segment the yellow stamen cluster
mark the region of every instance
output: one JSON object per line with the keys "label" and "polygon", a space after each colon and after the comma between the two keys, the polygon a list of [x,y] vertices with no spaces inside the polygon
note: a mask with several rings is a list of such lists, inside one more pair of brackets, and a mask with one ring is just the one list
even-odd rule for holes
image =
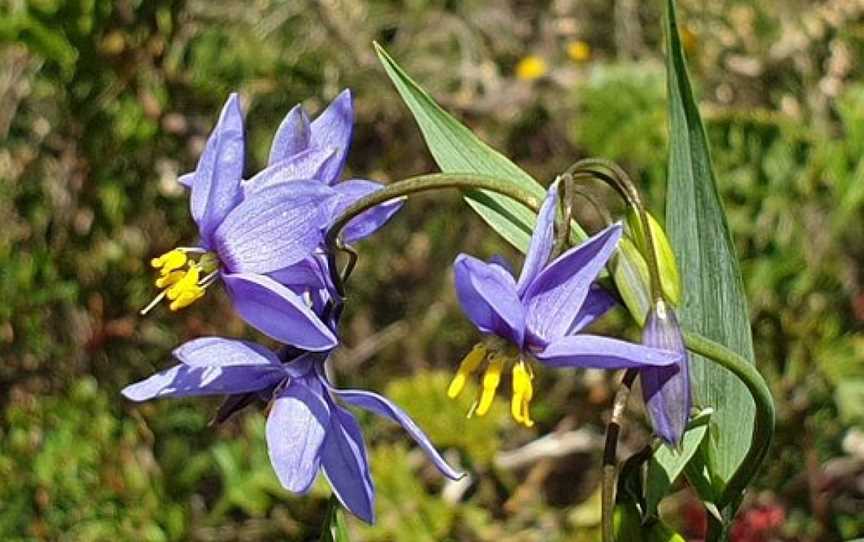
{"label": "yellow stamen cluster", "polygon": [[[212,282],[212,275],[218,267],[218,261],[214,254],[202,251],[200,256],[197,260],[190,258],[190,254],[199,253],[196,249],[175,249],[151,260],[151,266],[160,271],[154,283],[156,287],[163,290],[146,308],[141,311],[144,315],[166,296],[171,302],[169,306],[170,310],[175,311],[188,306],[204,295],[206,287]],[[202,273],[207,276],[202,277]]]}
{"label": "yellow stamen cluster", "polygon": [[534,422],[530,419],[529,408],[530,402],[533,396],[533,375],[527,363],[521,359],[516,360],[511,356],[506,355],[496,349],[491,349],[481,343],[476,345],[462,361],[458,370],[450,384],[447,393],[452,400],[460,395],[470,377],[479,370],[482,364],[486,361],[486,365],[481,382],[481,389],[469,413],[483,416],[490,410],[497,390],[501,382],[501,376],[505,368],[509,363],[513,363],[512,376],[512,384],[513,392],[511,406],[511,415],[519,423],[531,428]]}

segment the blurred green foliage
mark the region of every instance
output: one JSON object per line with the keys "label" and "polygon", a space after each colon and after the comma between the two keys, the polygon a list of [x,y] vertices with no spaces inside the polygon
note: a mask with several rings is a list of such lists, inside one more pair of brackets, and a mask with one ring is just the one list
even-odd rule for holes
{"label": "blurred green foliage", "polygon": [[[218,292],[180,314],[136,315],[154,293],[146,261],[153,255],[194,236],[178,174],[192,169],[226,93],[239,90],[247,113],[250,148],[247,173],[263,166],[271,134],[284,114],[300,100],[313,112],[345,86],[355,91],[358,121],[349,173],[386,181],[434,169],[415,126],[377,65],[370,43],[377,39],[443,104],[545,183],[580,157],[599,154],[619,161],[641,182],[659,217],[664,187],[665,123],[659,1],[456,2],[431,0],[202,2],[186,1],[13,0],[0,4],[0,479],[0,538],[36,540],[303,540],[316,538],[329,494],[322,480],[305,499],[281,491],[267,461],[261,413],[244,413],[218,429],[206,426],[216,402],[168,401],[133,407],[118,396],[120,387],[169,363],[168,351],[182,340],[205,334],[248,335]],[[856,2],[787,0],[695,2],[681,1],[687,50],[703,102],[720,183],[745,274],[760,370],[768,377],[778,403],[778,440],[748,503],[781,506],[786,522],[773,536],[785,540],[838,540],[864,536],[864,271],[864,87],[862,75],[864,9]],[[595,447],[511,469],[500,467],[498,451],[516,449],[551,431],[597,433],[615,387],[610,374],[542,371],[533,430],[515,428],[501,403],[486,419],[464,419],[471,390],[460,403],[444,399],[448,375],[477,338],[458,311],[446,268],[457,252],[515,255],[451,194],[417,198],[378,236],[363,244],[345,322],[346,347],[334,359],[340,384],[385,391],[405,407],[449,453],[477,476],[456,499],[392,424],[363,417],[379,494],[379,524],[368,528],[349,518],[353,540],[596,540],[598,451]],[[695,536],[688,491],[683,489],[660,507],[670,523]],[[545,59],[550,71],[537,81],[518,80],[513,66],[529,53]],[[622,446],[634,450],[645,443],[644,424],[635,400]],[[601,324],[606,332],[634,333],[618,312]],[[577,40],[590,44],[589,60],[568,59],[567,46]],[[599,220],[587,206],[578,214],[590,228]]]}

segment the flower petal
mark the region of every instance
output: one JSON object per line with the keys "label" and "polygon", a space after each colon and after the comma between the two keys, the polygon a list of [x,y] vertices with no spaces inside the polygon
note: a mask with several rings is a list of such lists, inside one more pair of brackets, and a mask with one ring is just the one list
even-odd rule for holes
{"label": "flower petal", "polygon": [[326,288],[329,281],[324,274],[324,270],[314,254],[290,266],[273,272],[269,274],[271,278],[297,292],[301,292],[310,289],[317,289]]}
{"label": "flower petal", "polygon": [[227,339],[220,337],[203,337],[186,342],[177,348],[171,353],[175,358],[187,365],[194,367],[205,367],[252,366],[256,365],[281,367],[281,363],[276,354],[260,344],[247,341]]}
{"label": "flower petal", "polygon": [[680,442],[688,421],[692,405],[688,356],[681,331],[676,318],[671,308],[667,308],[660,314],[653,310],[649,313],[644,330],[643,343],[647,346],[676,352],[681,355],[679,363],[674,366],[643,369],[640,373],[641,386],[647,411],[656,434],[669,444],[676,445]]}
{"label": "flower petal", "polygon": [[144,380],[126,387],[122,392],[129,399],[139,401],[165,396],[177,397],[219,394],[234,394],[262,390],[274,385],[286,375],[281,363],[275,354],[262,346],[251,342],[225,339],[220,337],[204,337],[184,343],[171,353],[181,364],[155,374]]}
{"label": "flower petal", "polygon": [[177,182],[183,186],[188,189],[191,188],[193,182],[195,178],[195,171],[178,176]]}
{"label": "flower petal", "polygon": [[277,130],[272,143],[268,162],[268,166],[290,158],[309,147],[311,135],[310,121],[304,109],[298,104],[286,115]]}
{"label": "flower petal", "polygon": [[282,269],[307,257],[323,240],[323,231],[330,218],[335,197],[331,188],[317,181],[300,180],[289,183],[284,183],[261,190],[243,201],[228,215],[214,233],[213,240],[221,262],[231,272],[267,273]]}
{"label": "flower petal", "polygon": [[314,378],[308,380],[314,387],[306,386],[306,379],[293,380],[292,384],[278,394],[266,423],[266,437],[268,451],[271,463],[282,486],[295,493],[304,493],[309,490],[317,475],[321,459],[321,450],[330,426],[331,411],[320,386]]}
{"label": "flower petal", "polygon": [[329,350],[338,344],[334,334],[319,318],[299,295],[268,277],[254,274],[223,274],[223,280],[236,310],[245,321],[261,332],[278,341],[308,350],[317,351]]}
{"label": "flower petal", "polygon": [[496,265],[500,267],[505,272],[512,276],[514,275],[514,271],[513,266],[510,261],[501,255],[496,254],[489,258],[488,263],[491,265]]}
{"label": "flower petal", "polygon": [[454,263],[455,282],[458,298],[463,311],[481,332],[495,334],[511,341],[521,348],[524,339],[525,327],[525,319],[523,306],[516,292],[515,280],[499,265],[486,263],[465,254],[459,254]]}
{"label": "flower petal", "polygon": [[[351,220],[342,231],[343,240],[347,243],[353,243],[371,235],[383,226],[402,206],[404,202],[404,197],[377,206],[362,213]],[[383,188],[381,184],[366,180],[355,179],[337,183],[333,187],[339,196],[333,213],[334,219],[359,199]]]}
{"label": "flower petal", "polygon": [[298,180],[318,180],[322,178],[324,169],[335,158],[335,150],[331,148],[323,149],[311,148],[302,151],[291,157],[270,165],[250,179],[241,183],[245,199],[260,191],[278,184]]}
{"label": "flower petal", "polygon": [[342,390],[330,388],[332,392],[347,403],[362,408],[398,423],[415,441],[443,475],[453,480],[457,480],[463,477],[464,473],[457,471],[450,466],[440,454],[426,435],[407,414],[396,405],[384,397],[369,391],[361,390]]}
{"label": "flower petal", "polygon": [[570,367],[612,369],[637,368],[674,365],[682,359],[680,353],[648,347],[613,338],[584,334],[562,337],[553,341],[543,350],[535,353],[535,357],[546,365],[553,367]]}
{"label": "flower petal", "polygon": [[321,451],[321,463],[324,473],[341,504],[359,518],[371,524],[375,521],[375,500],[374,485],[371,478],[365,447],[360,429],[354,417],[347,411],[331,402],[331,418],[325,441]]}
{"label": "flower petal", "polygon": [[125,387],[121,392],[126,398],[138,402],[160,397],[180,397],[247,393],[268,388],[285,378],[285,373],[279,368],[271,365],[223,366],[216,365],[206,366],[192,366],[182,363],[154,374],[148,378]]}
{"label": "flower petal", "polygon": [[558,184],[554,183],[549,188],[545,199],[538,214],[537,220],[523,266],[521,273],[517,282],[517,293],[521,296],[547,263],[552,251],[554,240],[554,223],[557,204],[557,196]]}
{"label": "flower petal", "polygon": [[526,324],[529,331],[529,340],[536,346],[542,347],[545,343],[564,336],[576,319],[593,282],[613,252],[620,237],[622,229],[619,224],[614,224],[577,246],[567,251],[541,271],[527,288],[523,297],[526,308]]}
{"label": "flower petal", "polygon": [[226,216],[241,201],[240,181],[243,173],[245,148],[244,137],[243,118],[237,95],[232,93],[223,107],[219,120],[208,140],[189,185],[191,189],[190,203],[192,216],[198,225],[203,243],[209,248],[212,234]]}
{"label": "flower petal", "polygon": [[614,297],[598,284],[592,284],[584,301],[579,311],[570,328],[566,334],[571,335],[577,333],[604,315],[612,308],[618,304]]}
{"label": "flower petal", "polygon": [[351,140],[354,116],[350,90],[346,89],[335,98],[329,105],[311,124],[311,137],[310,142],[312,146],[322,148],[336,148],[336,155],[323,170],[321,180],[329,184],[334,184],[339,178],[344,167]]}

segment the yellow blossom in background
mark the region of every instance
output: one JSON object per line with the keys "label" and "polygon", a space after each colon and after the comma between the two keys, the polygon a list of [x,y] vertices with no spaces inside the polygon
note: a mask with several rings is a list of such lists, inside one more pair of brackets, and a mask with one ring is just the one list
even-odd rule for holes
{"label": "yellow blossom in background", "polygon": [[581,40],[576,40],[569,43],[568,44],[566,49],[568,57],[575,62],[584,62],[590,59],[591,51],[589,44]]}
{"label": "yellow blossom in background", "polygon": [[548,70],[548,65],[541,57],[534,55],[529,55],[522,58],[516,66],[516,74],[517,78],[528,81],[535,80],[546,74]]}
{"label": "yellow blossom in background", "polygon": [[691,53],[697,48],[698,44],[698,37],[695,32],[685,26],[680,29],[681,38],[681,42],[686,52]]}

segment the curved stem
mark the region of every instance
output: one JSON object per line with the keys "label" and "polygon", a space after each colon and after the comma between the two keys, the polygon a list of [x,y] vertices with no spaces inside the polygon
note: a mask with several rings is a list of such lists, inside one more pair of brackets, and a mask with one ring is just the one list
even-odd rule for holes
{"label": "curved stem", "polygon": [[775,423],[775,412],[773,400],[769,389],[764,379],[754,366],[741,356],[725,347],[696,333],[683,331],[686,346],[689,350],[718,364],[730,371],[744,383],[754,400],[756,407],[756,412],[751,445],[741,464],[729,480],[717,505],[721,510],[732,504],[733,512],[740,501],[743,492],[755,476],[763,461],[773,438]]}
{"label": "curved stem", "polygon": [[622,382],[615,395],[611,419],[607,425],[603,458],[602,485],[601,489],[602,495],[601,513],[602,517],[602,542],[614,542],[614,516],[615,494],[617,479],[617,445],[624,412],[633,383],[638,374],[637,370],[629,369],[625,372]]}
{"label": "curved stem", "polygon": [[[645,237],[647,254],[644,255],[648,266],[652,299],[656,301],[662,298],[662,288],[654,241],[649,222],[647,213],[638,190],[630,177],[622,167],[612,161],[600,158],[586,158],[575,163],[568,168],[567,173],[575,176],[587,174],[604,182],[616,190],[626,203],[637,211]],[[608,174],[601,170],[607,170]]]}
{"label": "curved stem", "polygon": [[553,258],[565,252],[570,245],[571,231],[570,225],[573,217],[573,201],[572,192],[574,182],[572,176],[566,175],[555,180],[559,182],[558,189],[558,193],[561,206],[561,212],[556,213],[555,229],[556,239],[552,254]]}
{"label": "curved stem", "polygon": [[465,174],[428,174],[397,181],[357,201],[345,210],[334,222],[328,231],[325,240],[328,253],[329,267],[332,282],[339,296],[344,297],[344,278],[338,271],[335,259],[337,250],[346,250],[339,237],[340,232],[355,217],[365,211],[378,205],[416,193],[440,189],[477,190],[485,190],[506,196],[523,205],[536,213],[539,209],[539,201],[535,196],[517,186],[512,182],[485,175]]}

